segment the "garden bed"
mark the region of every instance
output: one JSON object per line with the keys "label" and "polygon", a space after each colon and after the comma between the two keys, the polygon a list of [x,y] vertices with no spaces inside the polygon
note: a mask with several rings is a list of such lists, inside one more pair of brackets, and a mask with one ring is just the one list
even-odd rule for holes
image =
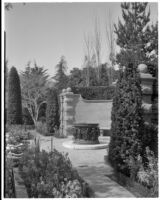
{"label": "garden bed", "polygon": [[25,184],[29,198],[75,198],[90,197],[90,189],[87,183],[81,178],[76,170],[72,166],[67,154],[60,154],[55,148],[52,152],[40,151],[36,148],[34,149],[30,149],[26,152],[24,154],[21,160],[19,167],[20,172]]}

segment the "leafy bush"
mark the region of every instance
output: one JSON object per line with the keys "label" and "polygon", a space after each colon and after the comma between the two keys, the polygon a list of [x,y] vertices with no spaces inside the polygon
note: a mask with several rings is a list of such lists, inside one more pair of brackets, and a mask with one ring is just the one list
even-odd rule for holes
{"label": "leafy bush", "polygon": [[[131,174],[131,178],[142,184],[144,186],[151,190],[149,196],[152,197],[157,197],[158,195],[158,160],[154,155],[154,153],[147,147],[145,148],[145,153],[143,156],[139,155],[136,157],[130,156],[128,160],[125,162],[127,162],[130,169]],[[144,161],[145,159],[145,163]]]}
{"label": "leafy bush", "polygon": [[39,121],[38,121],[36,125],[36,131],[45,136],[48,136],[52,134],[48,133],[47,126],[45,122]]}
{"label": "leafy bush", "polygon": [[12,142],[13,144],[15,140],[15,143],[20,143],[24,140],[28,140],[33,139],[33,135],[31,134],[29,130],[25,129],[27,130],[25,130],[24,126],[18,125],[10,125],[6,128],[8,129],[7,132],[8,130],[9,139],[13,141]]}
{"label": "leafy bush", "polygon": [[47,101],[46,118],[46,122],[48,133],[48,134],[52,133],[52,135],[55,131],[55,127],[59,128],[60,123],[59,120],[59,111],[58,98],[56,90],[52,90],[50,89],[47,94]]}
{"label": "leafy bush", "polygon": [[145,148],[148,146],[149,147],[151,151],[153,151],[155,156],[157,157],[158,155],[158,127],[153,124],[145,124],[145,125],[142,137],[143,144],[142,144],[143,146],[142,147],[145,151]]}
{"label": "leafy bush", "polygon": [[114,91],[115,91],[115,87],[113,86],[106,87],[104,86],[93,86],[95,87],[91,86],[93,87],[73,87],[71,88],[73,93],[77,94],[81,94],[81,95],[84,99],[91,100],[108,100],[113,99]]}
{"label": "leafy bush", "polygon": [[119,171],[123,173],[129,177],[131,173],[127,160],[132,156],[134,160],[142,151],[142,138],[144,126],[142,108],[142,96],[140,84],[140,79],[136,68],[133,64],[129,64],[124,72],[121,72],[117,85],[115,92],[115,95],[113,99],[112,115],[111,136],[111,140],[109,146],[109,159],[114,167]]}
{"label": "leafy bush", "polygon": [[7,118],[7,122],[10,124],[22,124],[22,111],[21,94],[20,81],[19,76],[15,67],[12,67],[9,74],[9,78],[8,93],[8,101]]}
{"label": "leafy bush", "polygon": [[44,198],[57,198],[59,197],[64,198],[71,197],[75,198],[80,197],[86,197],[87,193],[87,187],[88,187],[78,174],[76,170],[74,170],[70,161],[67,154],[64,155],[55,150],[49,153],[45,151],[40,152],[33,149],[29,149],[24,155],[21,161],[20,170],[25,183],[27,188],[29,197]]}
{"label": "leafy bush", "polygon": [[145,165],[141,165],[137,174],[137,178],[139,182],[143,184],[143,185],[148,187],[152,189],[151,197],[152,196],[158,197],[158,160],[159,159],[155,158],[154,153],[148,148],[150,147],[146,147],[146,153],[145,157],[147,161],[146,161]]}

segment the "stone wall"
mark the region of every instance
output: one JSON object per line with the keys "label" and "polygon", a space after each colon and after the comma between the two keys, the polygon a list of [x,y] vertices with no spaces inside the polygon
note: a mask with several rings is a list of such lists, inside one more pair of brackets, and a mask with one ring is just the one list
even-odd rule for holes
{"label": "stone wall", "polygon": [[[112,104],[112,100],[86,100],[82,98],[80,94],[73,94],[73,93],[70,88],[67,89],[62,91],[60,95],[61,109],[60,122],[61,120],[60,132],[61,134],[66,136],[71,133],[71,129],[72,129],[74,123],[99,123],[99,125],[100,129],[105,130],[110,130],[111,126],[111,116]],[[143,96],[142,103],[143,101],[144,114],[144,118],[146,122],[151,122],[152,116],[153,115],[152,108],[152,103],[153,83],[154,79],[151,74],[148,74],[144,68],[143,64],[142,66],[139,67],[141,80],[141,84]]]}

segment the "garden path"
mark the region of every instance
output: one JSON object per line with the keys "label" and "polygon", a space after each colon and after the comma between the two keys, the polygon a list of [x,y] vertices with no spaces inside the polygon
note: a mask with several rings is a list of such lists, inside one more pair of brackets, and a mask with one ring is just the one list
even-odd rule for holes
{"label": "garden path", "polygon": [[[57,149],[58,151],[67,153],[68,151],[68,155],[74,167],[78,170],[79,174],[90,186],[94,192],[94,197],[99,198],[118,198],[123,197],[121,198],[135,197],[134,195],[114,181],[109,178],[110,175],[113,174],[113,168],[108,164],[110,163],[105,163],[104,157],[107,153],[106,149],[90,150],[78,150],[68,149],[62,146],[63,141],[71,140],[71,136],[67,138],[63,138],[59,139],[57,138],[53,138],[53,147]],[[40,138],[40,148],[50,152],[51,149],[51,138],[50,136],[46,137],[34,132],[37,138]]]}

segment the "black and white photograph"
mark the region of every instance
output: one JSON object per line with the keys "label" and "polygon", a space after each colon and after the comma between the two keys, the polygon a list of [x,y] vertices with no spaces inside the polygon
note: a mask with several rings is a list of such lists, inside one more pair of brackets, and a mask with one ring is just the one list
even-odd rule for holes
{"label": "black and white photograph", "polygon": [[158,49],[159,1],[101,1],[39,1],[3,0],[1,4],[1,14],[2,18],[1,37],[2,60],[1,64],[1,102],[1,122],[2,126],[1,139],[1,158],[2,164],[1,179],[2,199],[15,198],[25,199],[32,198],[140,198],[159,198],[159,138],[158,134],[159,104],[158,92],[159,88]]}

